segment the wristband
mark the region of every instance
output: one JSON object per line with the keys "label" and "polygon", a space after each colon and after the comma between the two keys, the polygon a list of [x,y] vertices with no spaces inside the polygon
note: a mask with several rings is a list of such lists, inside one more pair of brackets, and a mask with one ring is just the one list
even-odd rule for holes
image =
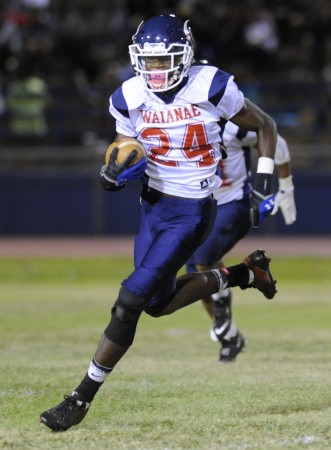
{"label": "wristband", "polygon": [[266,157],[259,157],[258,160],[257,169],[257,173],[272,174],[273,174],[274,168],[274,161],[272,158]]}
{"label": "wristband", "polygon": [[289,177],[284,178],[280,178],[278,179],[279,185],[279,190],[282,191],[293,191],[294,189],[294,187],[292,179],[293,178],[292,175],[287,176]]}

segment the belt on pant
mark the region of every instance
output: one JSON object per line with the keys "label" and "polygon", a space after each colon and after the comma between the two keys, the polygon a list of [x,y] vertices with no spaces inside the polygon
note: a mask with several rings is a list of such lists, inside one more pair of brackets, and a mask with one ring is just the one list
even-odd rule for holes
{"label": "belt on pant", "polygon": [[141,196],[142,199],[147,202],[153,205],[159,201],[162,197],[173,198],[177,199],[181,199],[184,197],[180,197],[164,193],[156,190],[145,185],[144,185],[142,189]]}
{"label": "belt on pant", "polygon": [[[178,199],[189,199],[185,197],[181,197],[161,192],[149,187],[145,185],[144,185],[142,189],[141,196],[142,199],[152,205],[156,204],[162,197]],[[213,196],[209,196],[207,198],[211,197]],[[192,199],[190,200],[194,200],[196,199]],[[200,199],[198,200],[202,200],[204,199]]]}

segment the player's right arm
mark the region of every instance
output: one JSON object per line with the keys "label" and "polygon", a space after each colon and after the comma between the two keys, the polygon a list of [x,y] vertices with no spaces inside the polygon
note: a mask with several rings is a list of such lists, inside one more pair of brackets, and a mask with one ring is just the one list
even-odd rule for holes
{"label": "player's right arm", "polygon": [[[136,166],[129,166],[131,161],[134,157],[134,155],[129,155],[125,161],[119,165],[116,161],[116,153],[110,157],[108,165],[103,165],[100,172],[100,182],[103,188],[108,191],[116,191],[124,187],[125,183],[128,179],[134,179]],[[116,121],[116,133],[115,141],[122,139],[136,137],[137,135],[136,131],[130,119],[129,108],[123,92],[123,85],[115,90],[109,100],[109,111]]]}
{"label": "player's right arm", "polygon": [[[103,165],[100,172],[100,182],[103,188],[108,191],[116,191],[124,187],[127,181],[140,178],[146,167],[146,158],[142,159],[137,163],[133,165],[130,165],[132,160],[135,158],[137,151],[133,150],[122,163],[117,162],[118,147],[115,147],[110,155],[108,164]],[[115,142],[122,139],[131,138],[123,134],[117,133],[114,143]]]}

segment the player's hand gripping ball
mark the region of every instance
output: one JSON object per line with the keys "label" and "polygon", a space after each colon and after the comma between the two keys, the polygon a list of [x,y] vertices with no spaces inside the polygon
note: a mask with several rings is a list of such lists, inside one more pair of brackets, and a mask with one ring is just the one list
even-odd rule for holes
{"label": "player's hand gripping ball", "polygon": [[118,164],[122,164],[130,154],[132,151],[136,150],[136,154],[130,161],[129,165],[131,166],[135,164],[141,160],[146,154],[145,150],[142,144],[139,140],[132,138],[126,138],[115,141],[111,144],[109,146],[106,151],[105,158],[105,164],[108,165],[110,161],[110,157],[113,153],[116,148],[119,150],[114,152],[116,152],[116,161]]}
{"label": "player's hand gripping ball", "polygon": [[121,186],[125,185],[127,181],[141,178],[147,166],[147,159],[145,150],[141,142],[133,138],[125,138],[113,142],[108,148],[105,155],[105,164],[101,171],[101,176],[117,186]]}

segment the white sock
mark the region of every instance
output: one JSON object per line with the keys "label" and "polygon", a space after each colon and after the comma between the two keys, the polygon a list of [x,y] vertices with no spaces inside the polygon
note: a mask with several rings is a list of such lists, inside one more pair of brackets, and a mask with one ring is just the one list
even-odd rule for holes
{"label": "white sock", "polygon": [[103,383],[112,370],[113,369],[109,368],[103,366],[99,364],[93,359],[90,364],[88,371],[88,376],[93,380],[99,383]]}

